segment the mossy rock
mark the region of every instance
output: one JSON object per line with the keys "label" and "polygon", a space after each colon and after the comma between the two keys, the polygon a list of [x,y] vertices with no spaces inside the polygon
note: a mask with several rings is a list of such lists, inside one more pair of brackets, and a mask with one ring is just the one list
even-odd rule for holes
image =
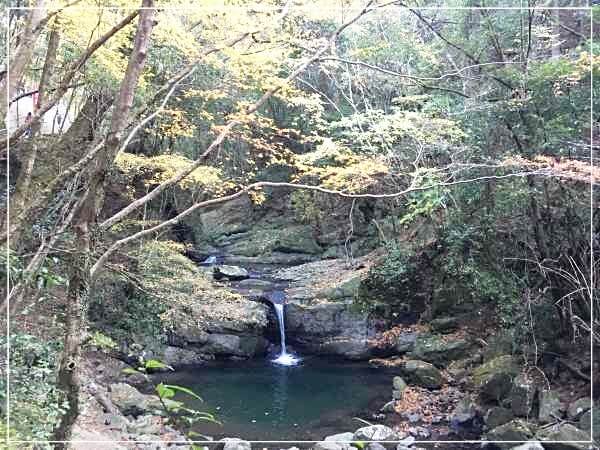
{"label": "mossy rock", "polygon": [[463,339],[446,340],[437,335],[426,335],[417,337],[414,348],[411,354],[414,358],[429,362],[439,367],[444,367],[451,361],[464,358],[469,352],[471,348],[471,344],[467,341]]}
{"label": "mossy rock", "polygon": [[480,390],[481,396],[486,400],[499,401],[507,397],[511,391],[513,378],[519,373],[519,367],[515,358],[509,355],[504,355],[493,359],[476,368],[473,372],[473,380],[475,384]]}
{"label": "mossy rock", "polygon": [[343,281],[337,285],[327,289],[319,293],[319,295],[330,300],[337,300],[354,298],[357,294],[359,290],[361,283],[361,276],[357,275]]}
{"label": "mossy rock", "polygon": [[[560,423],[547,428],[541,429],[536,436],[542,443],[544,449],[553,450],[586,450],[592,448],[589,443],[583,443],[586,441],[590,441],[590,433],[577,428],[571,424],[565,423]],[[574,441],[584,441],[582,442],[572,442]]]}
{"label": "mossy rock", "polygon": [[408,360],[402,367],[402,374],[410,383],[430,389],[439,389],[445,381],[443,376],[439,370],[433,365],[423,361],[415,360]]}
{"label": "mossy rock", "polygon": [[[528,423],[520,419],[516,419],[499,426],[486,433],[485,440],[498,442],[495,445],[501,449],[510,449],[515,446],[514,441],[527,441],[534,437],[534,432]],[[503,441],[513,441],[512,443],[508,442],[506,444],[500,443]]]}

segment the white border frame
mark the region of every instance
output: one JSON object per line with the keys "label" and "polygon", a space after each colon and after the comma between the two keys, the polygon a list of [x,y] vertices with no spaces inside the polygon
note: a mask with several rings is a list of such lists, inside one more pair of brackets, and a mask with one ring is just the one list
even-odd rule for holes
{"label": "white border frame", "polygon": [[[222,441],[122,441],[110,440],[42,441],[32,440],[28,441],[16,440],[10,440],[10,301],[8,297],[10,290],[10,277],[7,276],[6,284],[7,296],[6,319],[6,422],[6,435],[4,441],[9,449],[12,444],[52,444],[56,443],[123,444],[179,444],[183,445],[192,443],[200,447],[211,444],[222,444]],[[591,418],[590,441],[540,441],[544,443],[571,443],[590,444],[589,449],[593,449],[594,423],[594,389],[593,385],[594,363],[593,333],[594,327],[594,250],[593,246],[594,230],[593,226],[594,208],[594,180],[592,171],[590,171],[590,328],[590,378]],[[411,7],[416,10],[422,11],[435,10],[532,10],[536,11],[553,10],[580,10],[589,12],[590,36],[590,42],[593,46],[594,23],[593,16],[593,6],[577,7],[554,7],[550,6],[528,7],[493,6],[487,7],[442,7]],[[594,104],[593,89],[594,85],[593,68],[593,47],[590,56],[590,167],[594,168]],[[427,441],[415,440],[412,444],[440,444],[444,445],[459,444],[523,444],[530,441],[503,441],[469,440]],[[6,166],[6,190],[7,194],[6,207],[6,222],[10,224],[10,152],[9,131],[7,127],[6,142],[7,155]],[[249,443],[272,444],[311,444],[324,441],[281,440],[277,441],[269,440],[248,441]],[[6,76],[8,81],[10,65],[9,14],[6,13]],[[92,7],[70,6],[65,9],[79,9],[87,11],[91,9],[106,10],[131,10],[137,7]],[[10,274],[10,232],[7,226],[6,257],[6,273]],[[182,11],[201,8],[201,4],[197,7],[170,7],[136,8],[146,9]],[[47,9],[34,7],[9,7],[4,8],[5,11],[20,10]],[[10,106],[9,90],[7,81],[5,101]],[[355,441],[327,441],[332,443],[349,444]],[[381,443],[397,444],[403,441],[375,441]],[[594,0],[587,0],[589,4]]]}

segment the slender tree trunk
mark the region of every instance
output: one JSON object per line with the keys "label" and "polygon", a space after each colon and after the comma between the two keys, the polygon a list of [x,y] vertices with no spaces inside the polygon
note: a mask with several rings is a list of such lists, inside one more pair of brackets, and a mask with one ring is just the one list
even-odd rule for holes
{"label": "slender tree trunk", "polygon": [[[32,127],[30,139],[27,145],[23,146],[23,154],[21,160],[21,170],[15,186],[15,191],[11,198],[10,210],[16,213],[11,215],[11,221],[10,228],[14,230],[20,229],[22,224],[18,213],[23,210],[26,203],[29,197],[29,189],[40,144],[39,139],[35,139],[41,129],[41,122],[36,122]],[[34,108],[37,108],[45,99],[46,93],[52,80],[52,76],[56,65],[57,53],[60,37],[56,22],[50,34],[46,56],[38,89],[38,101]],[[18,239],[10,241],[14,244],[20,243]]]}

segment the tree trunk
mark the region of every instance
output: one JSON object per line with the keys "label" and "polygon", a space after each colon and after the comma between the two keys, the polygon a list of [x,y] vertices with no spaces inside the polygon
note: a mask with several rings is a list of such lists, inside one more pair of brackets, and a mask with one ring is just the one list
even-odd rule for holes
{"label": "tree trunk", "polygon": [[[122,132],[125,128],[139,78],[144,67],[151,34],[154,24],[154,0],[143,0],[133,48],[125,75],[121,85],[118,100],[112,118],[110,132],[103,150],[97,157],[90,170],[86,195],[81,207],[76,214],[75,227],[77,231],[74,247],[74,260],[70,265],[67,311],[63,354],[58,375],[59,385],[69,405],[69,411],[63,416],[60,424],[55,433],[55,440],[62,441],[69,440],[72,428],[79,413],[81,346],[85,334],[89,287],[93,281],[90,276],[90,259],[93,249],[91,242],[91,231],[95,227],[103,196],[105,176],[117,153]],[[66,444],[56,444],[58,449],[66,448]]]}

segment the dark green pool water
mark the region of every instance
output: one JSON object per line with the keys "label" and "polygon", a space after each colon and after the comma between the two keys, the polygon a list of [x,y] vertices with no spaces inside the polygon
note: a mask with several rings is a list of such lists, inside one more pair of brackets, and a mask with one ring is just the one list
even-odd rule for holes
{"label": "dark green pool water", "polygon": [[249,440],[320,440],[328,435],[358,429],[362,424],[353,417],[368,418],[369,411],[377,410],[390,398],[392,387],[391,376],[370,368],[365,364],[338,362],[316,358],[304,360],[300,366],[287,367],[275,365],[268,361],[242,361],[203,367],[195,370],[179,372],[161,377],[166,382],[191,388],[204,399],[204,404],[190,399],[188,404],[199,410],[214,413],[223,424],[221,426],[202,423],[194,428],[199,432],[216,438],[229,437],[242,437]]}

